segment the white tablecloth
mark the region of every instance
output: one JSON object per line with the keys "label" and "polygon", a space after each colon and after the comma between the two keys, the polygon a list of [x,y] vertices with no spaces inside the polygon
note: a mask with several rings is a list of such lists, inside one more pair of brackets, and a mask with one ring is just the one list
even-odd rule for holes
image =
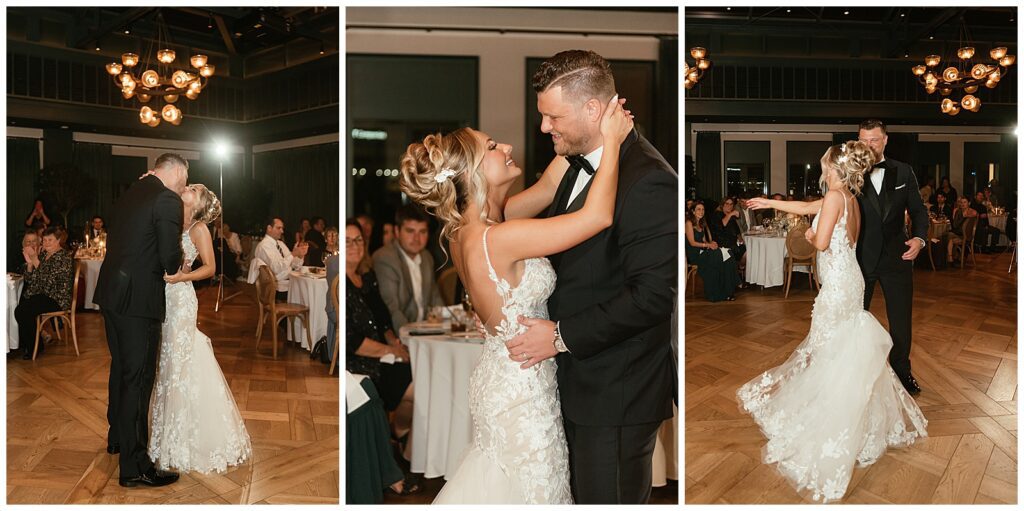
{"label": "white tablecloth", "polygon": [[483,350],[482,341],[456,338],[446,335],[414,336],[409,334],[410,328],[416,328],[414,323],[401,328],[399,334],[402,341],[409,348],[414,386],[414,401],[413,422],[410,442],[411,452],[411,471],[424,474],[428,478],[453,475],[464,451],[471,444],[472,430],[468,399],[469,379]]}
{"label": "white tablecloth", "polygon": [[[326,335],[327,329],[326,299],[329,286],[325,277],[315,277],[297,272],[292,272],[289,279],[288,302],[305,305],[310,308],[309,320],[311,332],[310,337],[314,343],[321,337]],[[307,344],[305,329],[300,319],[292,320],[293,327],[289,332],[289,340],[299,342],[304,349],[311,350],[311,346]]]}
{"label": "white tablecloth", "polygon": [[93,303],[93,299],[100,269],[104,259],[78,259],[76,260],[84,265],[82,274],[85,279],[85,291],[83,307],[87,309],[99,310],[99,306]]}
{"label": "white tablecloth", "polygon": [[24,286],[24,279],[21,275],[15,276],[8,274],[7,279],[7,290],[8,312],[7,318],[8,338],[8,343],[7,352],[19,348],[19,331],[17,322],[14,313],[15,309],[18,305],[21,293]]}
{"label": "white tablecloth", "polygon": [[1008,215],[1006,213],[1001,215],[989,215],[989,225],[1001,231],[998,243],[1000,245],[1009,245],[1009,240],[1005,234]]}
{"label": "white tablecloth", "polygon": [[[472,439],[472,423],[469,410],[469,379],[483,350],[482,340],[458,338],[443,334],[412,336],[409,332],[416,329],[419,324],[409,324],[400,329],[399,335],[403,343],[409,347],[414,386],[414,401],[413,422],[410,443],[411,455],[410,466],[413,473],[423,473],[428,479],[444,475],[446,480],[455,472],[465,450],[470,446]],[[665,486],[667,478],[678,480],[678,422],[676,418],[664,422],[659,433],[653,461],[653,486]]]}
{"label": "white tablecloth", "polygon": [[[787,255],[786,238],[782,237],[755,235],[744,235],[744,241],[747,245],[746,260],[746,282],[767,287],[779,286],[785,284],[785,259]],[[810,268],[806,265],[796,265],[795,271],[808,272]]]}

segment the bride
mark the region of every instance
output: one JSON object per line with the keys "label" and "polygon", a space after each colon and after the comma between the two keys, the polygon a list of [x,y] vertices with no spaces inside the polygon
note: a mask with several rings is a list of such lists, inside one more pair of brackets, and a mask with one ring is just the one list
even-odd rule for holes
{"label": "bride", "polygon": [[[185,259],[182,270],[174,275],[165,276],[166,317],[163,326],[151,421],[151,433],[148,452],[159,468],[208,473],[225,471],[228,466],[240,464],[252,456],[250,439],[228,385],[215,357],[210,338],[197,329],[198,302],[192,282],[212,277],[215,271],[212,237],[207,225],[221,215],[221,206],[216,196],[202,184],[193,184],[181,194],[186,228],[182,235],[182,250]],[[198,255],[203,264],[195,269],[189,269]]]}
{"label": "bride", "polygon": [[800,493],[825,502],[841,499],[846,492],[854,464],[861,467],[875,463],[889,447],[907,446],[926,435],[927,422],[917,404],[907,393],[886,360],[893,343],[888,333],[863,306],[864,280],[856,259],[855,245],[861,224],[860,209],[854,199],[864,183],[864,172],[872,167],[875,158],[865,143],[852,141],[830,147],[822,158],[822,190],[828,190],[820,205],[753,198],[747,202],[751,209],[771,208],[797,214],[818,213],[805,237],[817,248],[822,287],[814,303],[809,334],[787,361],[741,386],[737,394],[742,410],[751,414],[769,441],[763,452],[764,463],[773,464]]}
{"label": "bride", "polygon": [[554,359],[549,359],[525,370],[510,359],[504,343],[526,328],[517,323],[518,316],[547,318],[547,300],[555,286],[555,271],[545,256],[560,253],[584,241],[611,225],[618,177],[619,147],[632,128],[631,117],[615,96],[605,107],[600,125],[605,149],[584,205],[579,211],[545,219],[530,219],[550,203],[568,165],[561,157],[553,161],[528,197],[510,201],[509,189],[522,171],[510,157],[511,146],[495,142],[483,133],[466,127],[445,135],[431,135],[409,146],[402,160],[401,188],[409,197],[429,210],[444,223],[441,235],[448,239],[452,260],[487,333],[482,355],[470,379],[469,399],[474,439],[457,470],[438,495],[434,504],[478,503],[509,504],[571,504],[567,447],[561,416]]}

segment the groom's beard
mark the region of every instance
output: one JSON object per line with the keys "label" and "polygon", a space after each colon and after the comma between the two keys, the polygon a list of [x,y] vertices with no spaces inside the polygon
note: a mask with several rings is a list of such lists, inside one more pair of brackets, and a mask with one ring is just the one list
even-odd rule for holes
{"label": "groom's beard", "polygon": [[590,152],[589,148],[591,140],[591,137],[585,134],[578,136],[570,136],[566,133],[559,133],[561,141],[555,143],[554,148],[557,155],[561,156],[580,155],[584,155]]}

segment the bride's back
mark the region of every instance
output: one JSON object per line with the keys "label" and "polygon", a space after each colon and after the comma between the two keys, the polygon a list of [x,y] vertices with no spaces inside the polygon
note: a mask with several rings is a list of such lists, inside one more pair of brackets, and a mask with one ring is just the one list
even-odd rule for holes
{"label": "bride's back", "polygon": [[[528,301],[534,303],[519,303],[519,312],[528,312],[521,308],[534,309],[544,304],[554,285],[554,273],[539,275],[537,279],[543,289],[539,289],[535,292],[531,289],[521,290],[527,276],[527,260],[512,261],[510,268],[491,267],[497,256],[486,249],[485,231],[497,225],[469,224],[459,230],[450,244],[451,258],[465,288],[469,295],[476,313],[489,335],[500,335],[499,328],[504,320],[508,320],[510,327],[515,328],[516,317],[506,317],[503,308],[507,305],[506,298],[501,292],[512,294],[519,291],[526,291]],[[547,310],[530,310],[530,311],[547,317]],[[546,262],[546,259],[535,259]]]}

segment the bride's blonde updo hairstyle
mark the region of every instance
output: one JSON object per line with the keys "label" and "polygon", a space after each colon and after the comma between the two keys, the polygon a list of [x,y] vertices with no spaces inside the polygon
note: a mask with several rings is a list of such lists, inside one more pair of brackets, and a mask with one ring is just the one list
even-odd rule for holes
{"label": "bride's blonde updo hairstyle", "polygon": [[487,218],[486,203],[487,183],[477,164],[482,158],[480,144],[470,128],[461,128],[447,134],[432,134],[417,142],[409,145],[401,160],[400,188],[409,197],[439,219],[442,224],[441,237],[450,241],[465,222],[462,214],[470,203],[475,203],[481,207],[481,219]]}
{"label": "bride's blonde updo hairstyle", "polygon": [[850,190],[853,195],[859,195],[864,183],[864,177],[872,168],[875,163],[875,156],[867,144],[859,141],[848,141],[841,144],[831,146],[821,158],[822,172],[819,184],[823,194],[828,188],[826,181],[827,168],[834,168],[839,181]]}
{"label": "bride's blonde updo hairstyle", "polygon": [[214,193],[202,184],[194,184],[189,186],[193,191],[195,195],[195,201],[193,205],[193,220],[208,224],[212,222],[220,216],[222,212],[221,203]]}

